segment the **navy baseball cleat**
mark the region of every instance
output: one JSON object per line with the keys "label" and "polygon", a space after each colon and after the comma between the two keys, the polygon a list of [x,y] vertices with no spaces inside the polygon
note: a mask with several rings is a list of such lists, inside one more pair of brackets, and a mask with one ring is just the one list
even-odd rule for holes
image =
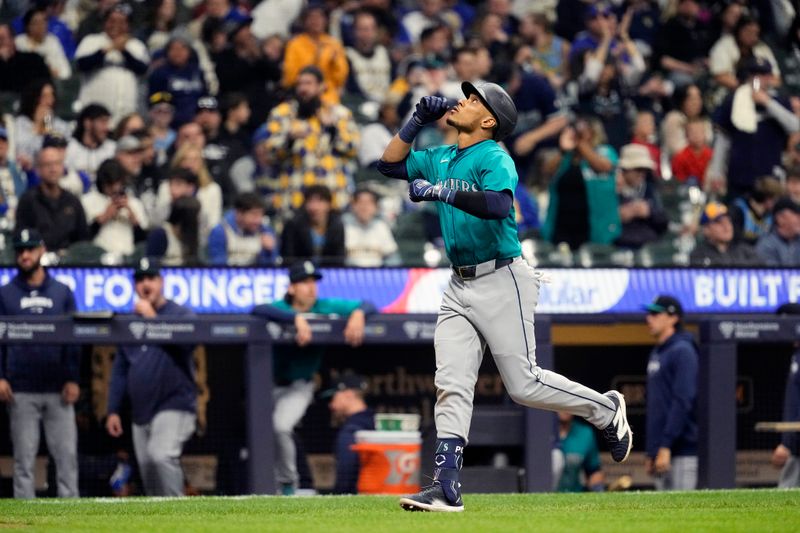
{"label": "navy baseball cleat", "polygon": [[629,456],[632,446],[632,431],[626,417],[626,406],[624,398],[622,394],[616,391],[610,391],[604,394],[616,405],[616,411],[611,423],[602,431],[608,444],[613,460],[619,463],[624,462]]}
{"label": "navy baseball cleat", "polygon": [[443,489],[439,481],[435,481],[432,485],[424,488],[417,494],[401,498],[399,503],[404,510],[411,511],[453,512],[464,512],[464,506],[460,496],[456,503],[450,503],[446,497]]}

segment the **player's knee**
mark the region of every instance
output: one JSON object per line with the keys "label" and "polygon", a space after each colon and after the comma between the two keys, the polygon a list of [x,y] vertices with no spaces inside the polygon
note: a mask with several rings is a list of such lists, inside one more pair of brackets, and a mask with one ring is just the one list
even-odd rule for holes
{"label": "player's knee", "polygon": [[282,420],[275,420],[273,429],[276,436],[282,436],[291,435],[293,431],[293,426],[290,422]]}
{"label": "player's knee", "polygon": [[451,376],[441,375],[438,372],[434,380],[438,395],[449,394],[463,394],[470,389],[466,384]]}
{"label": "player's knee", "polygon": [[506,387],[506,391],[511,399],[516,403],[523,405],[527,405],[530,401],[529,397],[531,392],[524,388]]}
{"label": "player's knee", "polygon": [[154,445],[148,445],[148,453],[150,461],[155,466],[171,464],[177,461],[178,457],[172,454],[167,450],[161,447]]}
{"label": "player's knee", "polygon": [[60,464],[65,466],[77,464],[77,453],[75,449],[71,448],[61,449],[54,452],[51,452],[56,462],[57,466]]}

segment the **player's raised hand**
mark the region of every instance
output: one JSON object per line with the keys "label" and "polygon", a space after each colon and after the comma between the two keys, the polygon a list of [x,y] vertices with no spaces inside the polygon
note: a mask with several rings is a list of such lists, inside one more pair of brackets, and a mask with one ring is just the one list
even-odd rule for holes
{"label": "player's raised hand", "polygon": [[350,315],[343,333],[346,343],[351,346],[356,347],[362,344],[364,338],[365,326],[365,315],[363,311],[357,309]]}
{"label": "player's raised hand", "polygon": [[780,443],[775,449],[772,456],[771,461],[774,467],[779,469],[783,467],[787,461],[791,456],[791,451],[787,447]]}
{"label": "player's raised hand", "polygon": [[296,314],[294,323],[296,328],[295,342],[301,347],[308,345],[312,339],[312,331],[307,319],[300,314]]}
{"label": "player's raised hand", "polygon": [[448,102],[446,98],[435,96],[424,96],[416,106],[416,110],[414,111],[414,115],[420,124],[426,124],[434,122],[443,116],[448,111]]}
{"label": "player's raised hand", "polygon": [[412,202],[431,201],[439,200],[439,193],[440,187],[432,184],[428,181],[423,179],[415,179],[409,186],[409,197]]}

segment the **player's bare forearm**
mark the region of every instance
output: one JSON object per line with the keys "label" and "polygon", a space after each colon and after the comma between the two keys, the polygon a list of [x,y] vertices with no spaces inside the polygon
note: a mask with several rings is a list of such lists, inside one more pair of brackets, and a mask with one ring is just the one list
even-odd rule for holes
{"label": "player's bare forearm", "polygon": [[402,161],[409,155],[411,148],[411,144],[405,142],[396,134],[391,140],[384,151],[381,159],[387,163],[397,163]]}
{"label": "player's bare forearm", "polygon": [[614,167],[610,160],[597,153],[592,145],[588,142],[584,141],[579,141],[576,147],[576,150],[590,166],[592,170],[598,173],[607,173],[612,171]]}
{"label": "player's bare forearm", "polygon": [[564,114],[560,114],[549,119],[543,124],[537,128],[520,136],[514,144],[514,149],[517,154],[523,156],[528,154],[535,148],[538,143],[559,133],[568,125],[568,117]]}

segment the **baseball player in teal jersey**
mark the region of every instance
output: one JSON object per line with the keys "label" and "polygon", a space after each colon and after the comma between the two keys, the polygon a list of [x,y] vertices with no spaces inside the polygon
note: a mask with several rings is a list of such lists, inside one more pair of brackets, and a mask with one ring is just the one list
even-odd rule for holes
{"label": "baseball player in teal jersey", "polygon": [[283,300],[255,306],[251,313],[271,321],[294,324],[296,328],[296,345],[276,345],[273,352],[274,394],[275,405],[273,419],[276,447],[275,475],[284,496],[294,494],[299,478],[296,466],[296,449],[293,437],[295,427],[299,424],[313,400],[314,383],[313,376],[319,371],[325,346],[311,344],[312,332],[305,315],[312,314],[325,316],[336,315],[348,318],[343,334],[346,343],[352,346],[359,346],[363,340],[366,316],[376,311],[371,302],[333,298],[317,298],[317,282],[323,276],[311,261],[304,261],[293,265],[289,269],[289,287]]}
{"label": "baseball player in teal jersey", "polygon": [[[406,510],[458,512],[464,509],[459,478],[472,415],[474,390],[484,350],[488,344],[510,398],[525,406],[572,413],[602,429],[614,460],[621,462],[629,456],[633,437],[627,421],[623,396],[615,390],[602,394],[537,366],[535,358],[534,315],[542,278],[522,259],[513,206],[513,192],[519,179],[510,156],[496,143],[515,129],[517,111],[509,95],[499,85],[462,83],[465,98],[449,110],[445,98],[423,97],[411,118],[387,146],[377,168],[386,176],[408,180],[411,201],[436,201],[448,258],[452,263],[453,274],[443,295],[435,335],[437,401],[435,408],[437,439],[433,484],[417,494],[402,498],[399,503]],[[457,144],[417,152],[410,150],[414,138],[424,125],[446,116],[447,123],[458,131]]]}

